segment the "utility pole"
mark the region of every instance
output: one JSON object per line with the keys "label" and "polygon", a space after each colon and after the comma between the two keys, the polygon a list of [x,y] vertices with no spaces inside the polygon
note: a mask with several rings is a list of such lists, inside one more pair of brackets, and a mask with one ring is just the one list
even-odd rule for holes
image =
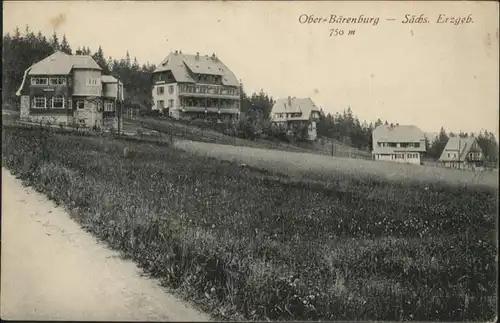
{"label": "utility pole", "polygon": [[121,106],[120,87],[120,81],[118,77],[117,78],[117,96],[115,102],[116,111],[118,123],[117,129],[118,127],[118,134],[120,134],[122,129],[121,128],[121,118],[122,120],[121,111]]}
{"label": "utility pole", "polygon": [[459,141],[458,152],[458,168],[461,169],[460,159],[461,151],[461,141],[459,136],[458,141]]}

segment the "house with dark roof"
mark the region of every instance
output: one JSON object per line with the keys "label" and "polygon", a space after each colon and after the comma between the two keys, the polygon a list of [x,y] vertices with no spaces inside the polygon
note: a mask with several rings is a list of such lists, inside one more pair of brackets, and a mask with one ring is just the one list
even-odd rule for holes
{"label": "house with dark roof", "polygon": [[320,114],[320,110],[310,98],[298,98],[289,96],[288,98],[284,99],[282,98],[277,100],[273,106],[270,114],[271,122],[276,125],[288,131],[292,131],[301,127],[307,127],[307,137],[304,139],[311,140],[317,140],[317,124]]}
{"label": "house with dark roof", "polygon": [[92,57],[85,55],[71,55],[59,51],[34,64],[25,71],[22,82],[16,94],[20,99],[20,116],[22,120],[29,120],[37,122],[46,121],[53,123],[70,125],[76,123],[90,127],[117,127],[116,103],[123,100],[123,84],[113,77],[108,75],[102,75],[102,70]]}
{"label": "house with dark roof", "polygon": [[439,161],[446,167],[462,169],[472,169],[483,166],[485,158],[481,148],[478,143],[477,139],[473,137],[462,138],[458,137],[450,137],[440,157]]}
{"label": "house with dark roof", "polygon": [[417,127],[413,125],[398,125],[394,126],[384,125],[380,125],[373,130],[372,135],[372,154],[375,161],[386,161],[413,164],[421,164],[421,160],[422,154],[426,152],[425,132],[423,132]]}
{"label": "house with dark roof", "polygon": [[224,120],[237,120],[240,113],[240,83],[233,72],[214,54],[212,56],[196,54],[197,55],[185,54],[177,50],[168,55],[160,64],[153,73],[153,87],[152,91],[153,101],[152,109],[176,119],[201,119]]}

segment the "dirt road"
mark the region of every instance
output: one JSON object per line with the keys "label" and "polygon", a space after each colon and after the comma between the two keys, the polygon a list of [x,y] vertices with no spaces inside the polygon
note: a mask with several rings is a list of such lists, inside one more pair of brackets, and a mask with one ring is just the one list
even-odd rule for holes
{"label": "dirt road", "polygon": [[80,228],[61,207],[57,207],[44,196],[30,188],[26,188],[6,170],[2,169],[1,301],[0,307],[2,319],[28,320],[96,320],[149,321],[153,320],[198,321],[207,321],[209,317],[193,309],[169,294],[158,285],[156,281],[141,277],[139,269],[131,262],[120,259],[117,253],[109,250]]}

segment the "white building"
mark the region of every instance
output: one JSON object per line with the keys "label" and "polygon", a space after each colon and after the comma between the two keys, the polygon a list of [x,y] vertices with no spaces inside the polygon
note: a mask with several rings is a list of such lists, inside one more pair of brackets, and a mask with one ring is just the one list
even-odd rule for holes
{"label": "white building", "polygon": [[448,141],[440,157],[439,161],[446,167],[464,169],[472,169],[484,166],[484,154],[475,137],[459,138],[461,137],[451,137]]}
{"label": "white building", "polygon": [[317,133],[316,126],[321,112],[310,98],[301,98],[289,97],[286,99],[278,99],[275,104],[274,104],[270,114],[271,122],[288,130],[291,130],[297,127],[306,126],[307,128],[307,140],[317,140]]}
{"label": "white building", "polygon": [[426,150],[425,134],[417,127],[412,125],[403,125],[393,126],[381,125],[373,130],[372,137],[373,150],[372,152],[374,160],[414,164],[420,164],[422,155]]}
{"label": "white building", "polygon": [[169,54],[161,63],[153,73],[153,85],[152,94],[154,103],[152,109],[157,110],[176,119],[201,119],[226,120],[237,119],[240,112],[240,83],[232,71],[214,54],[210,56],[206,55],[202,56],[198,53],[194,55],[183,54],[180,50]]}

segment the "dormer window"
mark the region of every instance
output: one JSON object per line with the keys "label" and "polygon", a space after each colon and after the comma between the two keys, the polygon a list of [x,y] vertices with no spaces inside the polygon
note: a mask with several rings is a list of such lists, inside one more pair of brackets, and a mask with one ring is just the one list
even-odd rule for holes
{"label": "dormer window", "polygon": [[32,77],[31,80],[31,84],[34,85],[47,85],[48,83],[48,78],[46,77]]}
{"label": "dormer window", "polygon": [[66,85],[66,77],[61,76],[59,77],[51,77],[50,80],[50,85]]}

